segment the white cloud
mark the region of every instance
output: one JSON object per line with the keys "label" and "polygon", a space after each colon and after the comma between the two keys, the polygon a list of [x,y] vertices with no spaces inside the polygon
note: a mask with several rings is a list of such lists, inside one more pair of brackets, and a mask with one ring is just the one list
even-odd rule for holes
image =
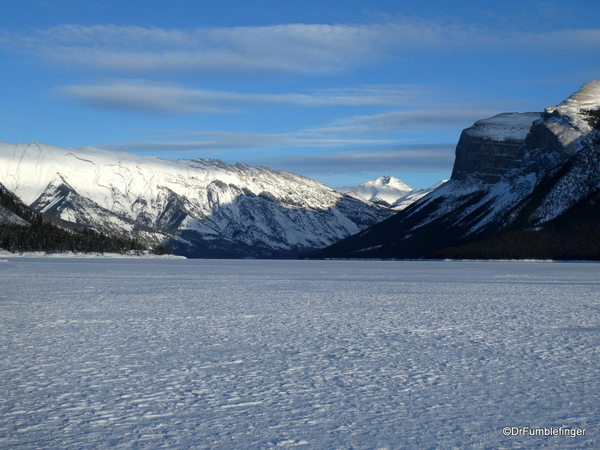
{"label": "white cloud", "polygon": [[[223,113],[238,112],[256,104],[280,105],[304,107],[347,106],[396,106],[404,109],[375,115],[358,116],[340,119],[322,127],[298,131],[295,140],[309,138],[322,141],[324,136],[332,137],[351,136],[425,130],[463,128],[484,117],[489,117],[504,110],[488,108],[500,106],[495,101],[467,103],[450,102],[435,88],[418,85],[396,85],[362,86],[355,88],[318,90],[307,94],[292,93],[280,94],[265,94],[219,91],[187,88],[175,85],[153,83],[142,81],[120,81],[111,84],[66,86],[58,89],[63,95],[91,106],[120,110],[130,110],[161,115],[179,115],[205,113]],[[277,141],[283,136],[289,141],[291,135],[279,134]],[[502,101],[503,107],[510,101]],[[254,134],[251,142],[259,135]]]}
{"label": "white cloud", "polygon": [[58,92],[69,98],[79,101],[90,106],[118,110],[129,110],[154,114],[173,115],[204,113],[220,113],[231,112],[233,109],[222,106],[224,98],[220,97],[214,92],[189,89],[173,86],[130,82],[99,85],[75,85],[59,87]]}
{"label": "white cloud", "polygon": [[308,74],[337,72],[390,57],[395,58],[416,52],[447,51],[459,52],[505,50],[516,52],[559,51],[591,53],[600,50],[600,29],[555,30],[548,32],[507,31],[460,23],[446,23],[404,17],[393,22],[363,25],[335,24],[289,24],[255,27],[176,29],[147,28],[135,26],[97,25],[62,25],[27,34],[1,32],[0,45],[42,57],[56,64],[66,64],[81,68],[99,69],[121,73],[171,72],[175,71],[212,72],[282,71]]}
{"label": "white cloud", "polygon": [[183,133],[187,140],[153,140],[115,143],[103,145],[107,148],[117,150],[134,152],[155,153],[161,154],[170,152],[179,153],[214,152],[225,150],[234,150],[238,151],[274,148],[315,147],[340,147],[352,145],[377,145],[397,143],[397,140],[381,139],[362,139],[315,137],[308,136],[301,132],[294,133],[271,134],[231,132],[202,132],[198,133]]}
{"label": "white cloud", "polygon": [[288,71],[304,73],[336,72],[365,58],[371,59],[378,54],[380,48],[389,45],[390,33],[386,25],[318,25],[290,24],[258,27],[204,28],[193,30],[170,30],[132,26],[98,25],[94,26],[64,25],[42,30],[32,35],[2,35],[0,42],[35,54],[55,62],[120,72],[211,71]]}
{"label": "white cloud", "polygon": [[151,83],[146,81],[130,81],[115,82],[108,84],[64,86],[58,89],[63,95],[91,106],[122,110],[131,110],[159,114],[180,114],[226,112],[238,111],[240,107],[251,104],[289,105],[307,107],[338,106],[409,106],[422,105],[424,101],[432,102],[432,89],[417,85],[400,85],[364,86],[355,88],[322,90],[304,94],[298,93],[270,94],[243,93],[187,88],[175,85]]}

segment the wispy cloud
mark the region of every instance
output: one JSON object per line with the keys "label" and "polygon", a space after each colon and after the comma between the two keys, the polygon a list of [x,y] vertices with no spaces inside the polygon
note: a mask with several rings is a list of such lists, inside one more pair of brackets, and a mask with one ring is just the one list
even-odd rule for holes
{"label": "wispy cloud", "polygon": [[317,147],[339,147],[361,145],[377,145],[397,143],[398,140],[389,139],[331,138],[310,136],[303,132],[274,134],[261,133],[223,132],[200,132],[198,133],[183,133],[182,139],[137,141],[105,144],[106,148],[117,150],[135,152],[142,152],[151,154],[176,153],[218,152],[224,150],[233,150],[238,151],[274,148]]}
{"label": "wispy cloud", "polygon": [[400,145],[380,146],[352,151],[334,152],[312,155],[300,154],[276,156],[262,159],[261,163],[273,168],[312,175],[340,173],[397,172],[427,172],[450,173],[454,160],[454,145],[448,144],[438,145]]}
{"label": "wispy cloud", "polygon": [[464,128],[479,119],[491,116],[501,112],[497,110],[484,110],[468,108],[462,109],[427,109],[421,110],[399,111],[374,115],[360,116],[336,120],[330,125],[305,131],[316,135],[354,135],[377,134],[434,129]]}
{"label": "wispy cloud", "polygon": [[335,135],[357,135],[435,129],[462,128],[482,117],[488,117],[504,110],[510,100],[498,101],[458,102],[452,101],[437,88],[418,85],[384,85],[318,90],[305,94],[296,93],[274,94],[244,93],[187,88],[176,85],[142,81],[119,81],[114,83],[95,85],[74,85],[57,88],[62,95],[90,106],[119,110],[126,110],[159,115],[180,115],[206,113],[227,113],[244,111],[246,107],[262,104],[304,107],[349,106],[372,106],[399,107],[404,109],[375,115],[366,115],[340,119],[322,127],[305,130],[299,133],[312,136]]}
{"label": "wispy cloud", "polygon": [[154,139],[149,140],[104,144],[107,148],[125,151],[151,153],[189,153],[206,152],[217,153],[224,150],[244,151],[258,149],[285,149],[301,147],[313,147],[334,148],[355,147],[359,145],[397,145],[415,141],[403,137],[403,133],[415,131],[434,131],[465,128],[477,120],[494,115],[499,111],[492,110],[466,109],[396,111],[383,114],[359,116],[336,120],[322,127],[293,131],[285,133],[257,133],[222,131],[190,132],[179,131],[163,132]]}
{"label": "wispy cloud", "polygon": [[309,74],[337,72],[390,57],[396,58],[416,52],[430,51],[487,51],[508,49],[513,52],[560,51],[591,53],[600,50],[600,29],[561,29],[547,32],[529,31],[507,31],[476,25],[461,23],[450,23],[412,18],[400,18],[393,22],[361,25],[337,24],[289,24],[255,27],[180,29],[147,28],[136,26],[97,25],[93,26],[73,25],[62,25],[26,34],[5,31],[0,33],[0,46],[38,56],[54,63],[124,73],[137,73],[185,71],[190,72],[228,72],[279,71]]}
{"label": "wispy cloud", "polygon": [[232,112],[251,104],[288,105],[306,107],[341,106],[395,106],[412,107],[432,102],[434,88],[417,85],[398,85],[364,86],[354,88],[319,90],[307,94],[297,93],[275,94],[242,93],[188,88],[171,84],[161,84],[141,80],[128,80],[104,84],[63,86],[58,89],[59,93],[67,97],[84,103],[90,106],[121,110],[130,110],[155,114],[178,115],[196,113]]}
{"label": "wispy cloud", "polygon": [[23,50],[55,62],[119,72],[212,71],[288,71],[304,73],[336,72],[356,63],[364,58],[372,59],[380,54],[380,50],[390,44],[390,33],[387,25],[318,25],[290,24],[259,27],[204,28],[194,30],[147,28],[132,26],[98,25],[94,26],[64,25],[50,28],[28,35],[3,34],[0,38],[0,44]]}

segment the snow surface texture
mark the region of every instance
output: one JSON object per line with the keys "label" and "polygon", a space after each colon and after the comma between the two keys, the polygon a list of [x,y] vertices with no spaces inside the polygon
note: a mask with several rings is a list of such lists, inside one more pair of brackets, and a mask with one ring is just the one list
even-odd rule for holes
{"label": "snow surface texture", "polygon": [[[435,448],[599,448],[600,409],[599,298],[598,264],[511,262],[435,262],[130,260],[10,258],[0,268],[0,448],[88,449],[121,448],[215,449],[306,448],[328,449]],[[509,426],[586,428],[584,437],[503,436],[502,428]]]}
{"label": "snow surface texture", "polygon": [[427,189],[412,189],[401,180],[392,176],[383,176],[373,180],[368,181],[357,186],[345,186],[336,188],[336,190],[349,194],[358,199],[364,200],[390,207],[395,210],[400,210],[405,208],[434,190],[447,180],[444,180]]}
{"label": "snow surface texture", "polygon": [[203,159],[170,161],[158,158],[104,150],[89,147],[77,150],[35,143],[27,144],[12,144],[0,142],[0,182],[35,209],[109,233],[138,238],[144,242],[161,242],[188,232],[186,239],[192,234],[203,244],[216,239],[224,240],[234,247],[254,246],[263,248],[262,257],[272,251],[301,251],[323,247],[359,231],[391,215],[392,211],[353,198],[325,186],[314,180],[295,174],[242,164],[229,165],[219,160]]}

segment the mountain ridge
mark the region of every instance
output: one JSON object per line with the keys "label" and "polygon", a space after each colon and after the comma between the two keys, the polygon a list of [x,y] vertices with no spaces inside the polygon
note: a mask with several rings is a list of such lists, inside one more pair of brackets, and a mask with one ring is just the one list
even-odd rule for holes
{"label": "mountain ridge", "polygon": [[390,210],[351,197],[300,175],[239,163],[232,166],[216,159],[167,160],[87,147],[79,150],[56,147],[39,143],[11,144],[0,142],[0,182],[37,210],[103,232],[137,240],[149,245],[165,244],[178,253],[191,257],[294,257],[300,253],[323,247],[392,215]]}

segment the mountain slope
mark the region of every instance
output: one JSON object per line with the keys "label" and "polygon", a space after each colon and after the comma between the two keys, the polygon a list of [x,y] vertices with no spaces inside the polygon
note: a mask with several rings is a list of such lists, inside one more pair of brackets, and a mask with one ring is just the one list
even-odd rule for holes
{"label": "mountain slope", "polygon": [[28,227],[32,224],[20,216],[24,216],[23,212],[27,209],[26,206],[21,203],[16,196],[8,190],[0,183],[0,226],[11,226]]}
{"label": "mountain slope", "polygon": [[[564,217],[576,218],[587,229],[597,229],[600,225],[592,219],[589,212],[597,198],[600,185],[598,162],[598,141],[593,118],[600,105],[600,80],[587,84],[559,106],[547,108],[544,113],[505,113],[477,122],[463,132],[457,146],[455,163],[451,180],[396,215],[362,232],[315,253],[311,257],[391,258],[464,257],[468,246],[470,257],[501,257],[486,251],[486,242],[497,247],[499,236],[523,236],[536,228],[549,230],[559,223],[566,223]],[[541,253],[532,249],[545,245],[541,239],[537,244],[530,241],[531,250],[519,252],[519,257],[526,258]],[[573,236],[565,235],[567,228],[562,227],[563,242],[570,241]],[[548,257],[567,255],[557,250]],[[600,246],[592,252],[600,259]],[[569,258],[577,258],[576,252],[571,252]]]}
{"label": "mountain slope", "polygon": [[173,161],[90,148],[75,150],[34,143],[17,145],[0,143],[0,181],[36,210],[104,232],[137,239],[148,244],[165,243],[179,253],[194,257],[286,257],[323,247],[359,231],[389,216],[391,211],[340,193],[315,181],[295,174],[241,164],[229,165],[217,160],[203,159]]}

